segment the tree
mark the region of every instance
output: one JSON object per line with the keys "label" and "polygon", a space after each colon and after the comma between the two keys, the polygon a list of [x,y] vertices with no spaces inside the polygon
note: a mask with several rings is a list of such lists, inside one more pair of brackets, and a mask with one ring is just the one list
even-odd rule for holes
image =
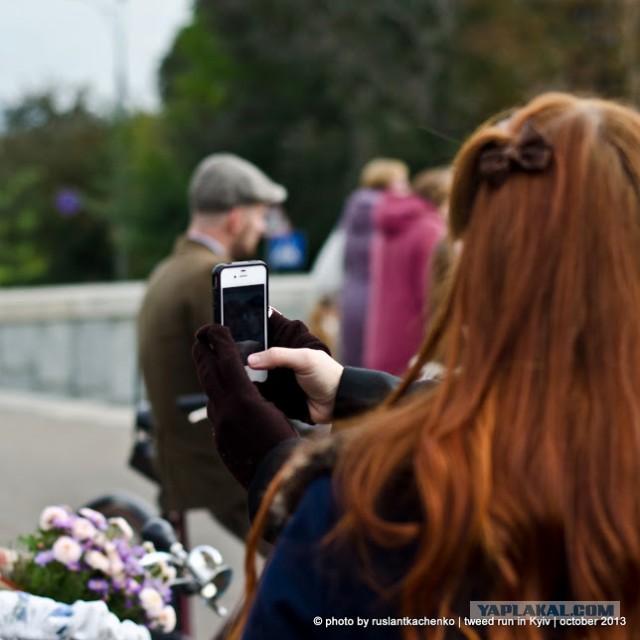
{"label": "tree", "polygon": [[455,3],[410,1],[403,3],[381,0],[372,3],[275,0],[270,1],[203,0],[197,1],[194,21],[178,37],[160,72],[167,115],[177,156],[193,166],[200,157],[214,150],[231,150],[247,157],[290,188],[288,211],[296,226],[308,232],[314,251],[338,216],[343,198],[354,185],[361,166],[375,154],[405,157],[415,168],[450,159],[453,145],[431,131],[439,126],[434,112],[443,101],[437,92],[450,44],[442,39],[443,23],[450,29]]}
{"label": "tree", "polygon": [[18,285],[103,280],[111,278],[111,242],[109,224],[99,213],[99,203],[105,198],[104,181],[108,171],[107,139],[109,127],[99,118],[89,112],[82,94],[78,94],[70,106],[62,108],[50,92],[27,97],[4,113],[6,129],[0,140],[0,174],[4,176],[2,195],[0,199],[0,244],[4,258],[0,274],[0,285]]}
{"label": "tree", "polygon": [[123,239],[128,260],[129,277],[146,278],[155,264],[169,252],[177,235],[185,229],[188,219],[188,210],[186,188],[189,177],[184,168],[176,160],[167,143],[165,129],[165,120],[162,115],[140,113],[132,115],[124,127],[128,152],[124,161],[123,173],[126,177],[126,217],[122,220],[125,235]]}

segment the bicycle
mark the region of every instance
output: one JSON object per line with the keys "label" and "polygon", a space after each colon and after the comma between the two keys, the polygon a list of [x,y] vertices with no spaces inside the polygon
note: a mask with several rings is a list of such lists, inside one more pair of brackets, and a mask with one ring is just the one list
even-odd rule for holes
{"label": "bicycle", "polygon": [[[147,539],[156,535],[154,527],[164,526],[165,536],[171,539],[170,544],[161,536],[156,540],[152,539],[159,552],[171,554],[172,547],[178,555],[176,561],[184,563],[188,556],[184,550],[189,547],[185,513],[162,514],[165,525],[158,525],[158,509],[135,494],[119,492],[111,492],[98,497],[83,505],[101,513],[106,517],[122,517],[128,522],[139,540]],[[137,436],[143,440],[145,452],[141,468],[135,469],[160,486],[160,480],[155,474],[150,456],[151,443],[155,426],[151,410],[148,405],[142,405],[136,410],[135,425]],[[180,585],[173,591],[176,595],[174,606],[176,610],[178,635],[158,636],[164,638],[179,638],[188,637],[192,630],[188,598],[195,594],[193,581],[188,589],[185,585]],[[206,397],[203,393],[178,396],[176,403],[179,409],[188,414],[189,422],[196,423],[206,418]],[[221,555],[212,547],[200,545],[190,552],[206,549],[206,554],[215,551],[214,557],[220,562]],[[219,596],[214,594],[215,610],[222,618],[227,613],[219,602]],[[195,578],[194,571],[199,575],[197,570],[184,565],[191,578]],[[200,594],[206,603],[211,607],[206,595]],[[227,567],[229,583],[231,579],[231,569]],[[146,528],[152,524],[151,534]],[[218,561],[214,566],[220,566]]]}

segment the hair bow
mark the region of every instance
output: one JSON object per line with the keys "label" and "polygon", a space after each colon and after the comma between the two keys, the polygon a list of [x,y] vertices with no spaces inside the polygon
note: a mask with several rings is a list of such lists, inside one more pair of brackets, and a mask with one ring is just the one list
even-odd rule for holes
{"label": "hair bow", "polygon": [[550,165],[553,154],[553,148],[533,127],[529,122],[523,126],[518,140],[511,144],[498,145],[497,143],[491,143],[480,152],[478,167],[479,174],[493,187],[500,186],[512,170],[519,170],[527,172],[542,172]]}

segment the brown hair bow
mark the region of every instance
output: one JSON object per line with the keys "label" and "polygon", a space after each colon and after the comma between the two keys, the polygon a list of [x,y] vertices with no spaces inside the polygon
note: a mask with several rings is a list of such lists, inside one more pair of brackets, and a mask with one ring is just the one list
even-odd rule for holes
{"label": "brown hair bow", "polygon": [[490,143],[479,154],[478,170],[481,177],[487,180],[490,185],[494,187],[500,186],[512,170],[519,170],[527,172],[538,172],[543,171],[550,165],[553,154],[553,148],[533,127],[530,123],[525,123],[522,129],[518,140],[511,144],[501,145]]}

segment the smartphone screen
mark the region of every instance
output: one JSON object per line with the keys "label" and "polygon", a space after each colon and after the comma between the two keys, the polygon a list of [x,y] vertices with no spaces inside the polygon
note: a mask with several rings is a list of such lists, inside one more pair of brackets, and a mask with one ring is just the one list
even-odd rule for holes
{"label": "smartphone screen", "polygon": [[266,338],[267,334],[268,274],[266,265],[260,261],[248,261],[217,265],[212,272],[214,311],[214,320],[228,327],[236,344],[243,364],[251,381],[262,382],[267,379],[267,371],[254,371],[247,364],[247,357],[253,353],[263,351],[268,347]]}
{"label": "smartphone screen", "polygon": [[265,289],[264,285],[257,284],[235,287],[225,287],[222,291],[223,323],[228,326],[234,339],[238,345],[244,364],[246,364],[246,358],[252,353],[262,351],[266,349],[264,330]]}

